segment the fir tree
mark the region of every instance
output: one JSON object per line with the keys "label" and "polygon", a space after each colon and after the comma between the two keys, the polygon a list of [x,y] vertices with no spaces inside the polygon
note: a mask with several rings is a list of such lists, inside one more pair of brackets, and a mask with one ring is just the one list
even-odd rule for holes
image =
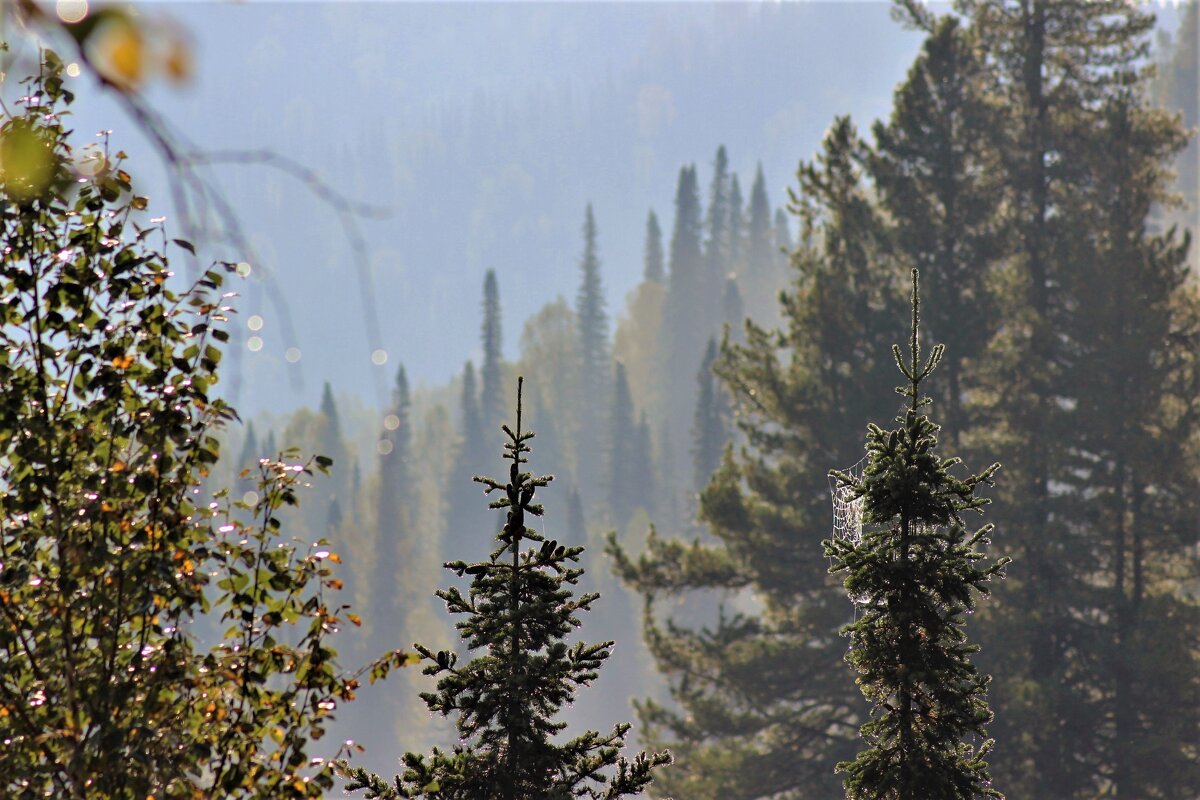
{"label": "fir tree", "polygon": [[764,324],[776,322],[779,318],[778,293],[784,287],[786,280],[785,270],[781,267],[786,263],[779,250],[772,227],[772,214],[761,164],[757,165],[751,189],[747,213],[744,252],[739,277],[743,289],[747,315]]}
{"label": "fir tree", "polygon": [[318,520],[324,516],[328,526],[327,531],[337,530],[334,524],[335,515],[340,523],[340,506],[336,513],[332,507],[334,501],[347,499],[349,495],[349,462],[348,451],[343,435],[339,414],[330,383],[326,381],[323,387],[319,411],[322,426],[319,431],[318,440],[318,451],[330,458],[339,468],[333,472],[324,503],[316,502],[312,512]]}
{"label": "fir tree", "polygon": [[[667,296],[664,304],[663,327],[665,334],[663,365],[667,388],[664,415],[668,428],[665,443],[672,444],[672,449],[661,449],[662,468],[676,475],[686,475],[689,471],[687,454],[688,424],[695,402],[695,372],[699,365],[705,343],[714,330],[715,318],[702,314],[705,303],[704,257],[702,250],[703,222],[696,168],[688,165],[680,170],[675,200],[675,217],[671,241]],[[668,507],[677,505],[673,496]],[[665,484],[673,488],[674,481]]]}
{"label": "fir tree", "polygon": [[[608,396],[610,363],[610,352],[608,324],[600,272],[596,224],[590,203],[586,210],[583,230],[584,248],[580,263],[581,280],[576,302],[579,347],[581,386],[584,398],[604,398]],[[577,430],[578,440],[577,452],[581,456],[577,465],[579,485],[587,487],[604,482],[599,478],[602,460],[588,457],[601,450],[599,432],[602,427],[582,423]]]}
{"label": "fir tree", "polygon": [[468,361],[464,367],[460,399],[461,424],[460,431],[460,442],[451,475],[450,501],[447,519],[447,529],[443,544],[444,554],[448,556],[469,546],[470,537],[486,522],[486,516],[478,510],[477,493],[472,487],[472,480],[483,468],[483,455],[480,448],[484,434],[478,399],[476,375],[472,362]]}
{"label": "fir tree", "polygon": [[235,464],[239,476],[234,486],[235,499],[240,499],[256,487],[256,482],[251,476],[256,474],[255,468],[262,457],[273,457],[273,454],[261,452],[252,420],[246,424],[245,438],[238,458]]}
{"label": "fir tree", "polygon": [[722,295],[722,319],[729,332],[730,337],[737,341],[742,341],[742,330],[745,319],[745,309],[738,281],[731,275],[725,279]]}
{"label": "fir tree", "polygon": [[702,297],[702,306],[698,310],[700,316],[706,319],[716,319],[720,309],[720,299],[724,278],[731,266],[730,257],[731,246],[730,235],[730,178],[726,148],[722,145],[718,149],[714,159],[713,173],[709,187],[708,204],[705,221],[704,263]]}
{"label": "fir tree", "polygon": [[696,408],[693,417],[693,484],[697,492],[703,490],[720,463],[722,453],[728,440],[727,412],[721,391],[717,384],[713,369],[718,353],[715,338],[710,338],[696,378],[698,387]]}
{"label": "fir tree", "polygon": [[497,280],[495,270],[488,270],[485,275],[483,290],[483,319],[481,333],[483,361],[480,373],[481,383],[480,406],[480,414],[484,430],[492,429],[494,420],[498,425],[503,412],[501,312]]}
{"label": "fir tree", "polygon": [[636,457],[637,433],[634,408],[623,363],[617,362],[614,367],[613,388],[609,414],[608,456],[607,505],[611,516],[610,523],[623,530],[636,506],[638,491],[631,468]]}
{"label": "fir tree", "polygon": [[390,783],[361,769],[352,771],[349,790],[366,789],[368,798],[430,797],[465,800],[548,800],[586,798],[610,800],[639,793],[651,783],[653,769],[671,762],[668,753],[638,754],[631,763],[618,755],[630,725],[618,724],[608,736],[591,731],[562,743],[554,741],[566,726],[555,719],[558,711],[573,700],[576,690],[592,683],[614,643],[568,645],[564,640],[580,625],[578,617],[599,597],[593,593],[574,597],[573,590],[584,570],[576,566],[583,547],[561,545],[526,526],[527,517],[543,515],[543,508],[534,502],[535,492],[553,480],[523,471],[533,433],[523,431],[519,378],[516,426],[506,427],[505,458],[511,462],[507,482],[476,477],[491,492],[503,493],[490,507],[506,511],[506,521],[496,537],[499,546],[482,562],[452,561],[445,566],[459,577],[470,576],[472,584],[466,596],[456,587],[437,592],[451,613],[466,617],[456,625],[469,650],[480,654],[461,666],[455,653],[415,647],[427,665],[423,673],[440,677],[436,691],[422,695],[431,712],[454,717],[461,742],[450,753],[435,747],[430,756],[408,753],[402,758],[406,769]]}
{"label": "fir tree", "polygon": [[728,200],[726,274],[735,273],[740,275],[744,257],[746,229],[746,221],[743,208],[744,202],[738,177],[735,172],[730,178],[729,196]]}
{"label": "fir tree", "polygon": [[658,480],[656,473],[651,430],[647,414],[643,410],[638,424],[630,467],[631,481],[634,492],[631,503],[634,508],[642,508],[649,512],[654,512],[654,501],[658,494],[657,489]]}
{"label": "fir tree", "polygon": [[656,213],[652,210],[648,213],[644,244],[644,280],[656,283],[661,283],[665,280],[664,261],[664,255],[661,231]]}
{"label": "fir tree", "polygon": [[935,453],[939,429],[921,409],[931,401],[921,394],[921,384],[943,359],[944,345],[936,345],[923,364],[920,351],[918,271],[914,269],[909,363],[897,344],[892,352],[909,385],[897,389],[909,400],[894,430],[868,425],[868,459],[861,480],[834,470],[829,474],[862,503],[862,537],[826,539],[825,552],[833,561],[832,573],[846,572],[845,587],[861,613],[844,629],[852,643],[846,660],[858,674],[856,682],[875,709],[860,731],[868,746],[855,760],[838,764],[850,800],[974,800],[981,797],[1003,797],[992,787],[984,757],[992,747],[984,726],[993,719],[985,698],[988,679],[977,671],[969,656],[979,648],[965,643],[965,615],[974,609],[976,595],[987,595],[990,578],[1002,574],[1007,558],[986,565],[980,548],[989,542],[991,524],[970,533],[961,512],[980,511],[987,501],[974,495],[981,484],[988,485],[999,464],[960,480],[949,472],[960,460],[942,458]]}
{"label": "fir tree", "polygon": [[373,586],[378,606],[373,610],[378,620],[393,618],[398,608],[396,601],[399,595],[393,588],[400,584],[400,566],[410,559],[410,552],[412,491],[409,464],[412,435],[410,413],[411,403],[406,373],[402,364],[397,372],[389,409],[380,438],[378,475],[379,481],[376,505],[377,547]]}

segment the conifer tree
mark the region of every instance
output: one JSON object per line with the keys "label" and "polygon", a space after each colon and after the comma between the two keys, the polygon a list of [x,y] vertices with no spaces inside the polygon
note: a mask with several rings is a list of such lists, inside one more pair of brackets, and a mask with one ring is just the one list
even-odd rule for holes
{"label": "conifer tree", "polygon": [[954,347],[941,366],[945,377],[931,394],[945,415],[951,445],[957,449],[959,433],[968,429],[963,397],[967,388],[963,364],[978,360],[999,324],[990,284],[1007,249],[999,210],[1003,193],[996,150],[981,133],[998,125],[998,112],[988,94],[988,75],[974,39],[978,32],[964,31],[960,21],[949,15],[929,20],[931,29],[904,83],[896,91],[890,120],[874,124],[875,145],[869,156],[869,171],[892,224],[892,238],[906,262],[915,265],[927,279],[929,308],[925,325],[935,339],[953,336]]}
{"label": "conifer tree", "polygon": [[722,453],[728,440],[727,409],[713,369],[718,355],[717,340],[710,338],[696,378],[698,387],[696,407],[693,416],[693,486],[697,492],[703,490],[720,463]]}
{"label": "conifer tree", "polygon": [[657,283],[663,283],[665,279],[664,260],[664,254],[662,240],[662,234],[656,214],[653,210],[648,213],[644,244],[644,265],[643,278],[647,281]]}
{"label": "conifer tree", "polygon": [[844,630],[852,642],[846,659],[858,675],[856,682],[875,709],[860,731],[868,746],[855,760],[839,763],[849,800],[968,800],[1003,796],[992,787],[984,757],[992,747],[984,726],[993,719],[986,700],[987,677],[979,673],[969,657],[979,646],[966,644],[965,619],[993,576],[1002,575],[1007,558],[987,564],[981,548],[989,542],[992,525],[969,532],[961,514],[981,510],[988,500],[975,496],[979,485],[990,485],[998,464],[961,480],[950,473],[959,460],[936,455],[938,427],[922,409],[930,402],[920,386],[942,360],[945,347],[937,344],[922,364],[919,335],[920,303],[917,269],[913,270],[911,334],[907,359],[898,345],[893,345],[894,360],[908,383],[896,390],[909,399],[893,430],[868,425],[866,465],[861,480],[835,470],[829,474],[862,503],[863,531],[823,542],[834,573],[845,572],[845,588],[861,612]]}
{"label": "conifer tree", "polygon": [[486,523],[486,516],[478,510],[477,493],[472,488],[472,478],[481,471],[483,464],[481,445],[483,438],[483,424],[479,408],[476,375],[472,361],[468,361],[464,367],[460,399],[461,422],[459,447],[455,458],[451,476],[451,490],[446,535],[443,542],[444,556],[460,551],[476,530]]}
{"label": "conifer tree", "polygon": [[[647,617],[646,646],[670,684],[671,703],[644,700],[638,707],[649,745],[670,747],[687,769],[667,771],[652,791],[693,800],[827,800],[840,792],[835,763],[854,757],[856,725],[867,715],[860,693],[843,677],[845,648],[836,633],[851,614],[843,590],[828,573],[819,548],[829,529],[828,467],[851,462],[866,422],[893,416],[891,363],[880,358],[902,334],[904,296],[882,232],[861,181],[860,144],[848,119],[830,129],[816,163],[802,165],[796,200],[804,235],[792,261],[797,276],[782,306],[786,327],[772,332],[748,323],[744,344],[729,343],[717,360],[716,373],[735,408],[745,446],[724,459],[700,497],[700,518],[712,535],[701,542],[652,536],[638,558],[611,543],[619,574],[648,599],[689,609],[686,618]],[[754,610],[696,618],[698,600],[723,591],[751,599]]]}
{"label": "conifer tree", "polygon": [[239,456],[235,465],[237,467],[239,476],[234,486],[235,499],[240,499],[248,492],[255,488],[256,482],[251,477],[255,472],[255,467],[260,459],[264,457],[273,457],[272,454],[261,452],[252,420],[246,424],[245,436]]}
{"label": "conifer tree", "polygon": [[503,414],[501,312],[498,286],[495,270],[488,270],[485,275],[482,300],[483,317],[481,333],[483,360],[480,372],[481,385],[480,404],[480,414],[484,430],[491,429],[494,421],[497,425]]}
{"label": "conifer tree", "polygon": [[721,294],[725,275],[729,271],[731,246],[730,235],[730,178],[726,148],[721,144],[715,154],[705,220],[704,262],[702,296],[702,304],[698,315],[709,320],[718,318]]}
{"label": "conifer tree", "polygon": [[631,503],[634,508],[642,508],[649,512],[654,512],[654,503],[657,496],[656,488],[658,483],[656,472],[650,424],[646,412],[642,411],[637,429],[630,467],[631,481],[634,492]]}
{"label": "conifer tree", "polygon": [[[681,477],[690,473],[687,445],[689,438],[688,422],[694,409],[695,399],[695,373],[703,354],[704,343],[714,331],[714,318],[705,316],[700,310],[705,306],[705,265],[702,244],[704,228],[696,169],[694,165],[681,168],[675,196],[675,216],[670,247],[668,290],[664,308],[664,371],[667,387],[664,417],[667,425],[665,443],[671,448],[661,449],[662,469]],[[675,482],[671,481],[664,486],[670,497],[668,507],[676,507]]]}
{"label": "conifer tree", "polygon": [[608,420],[607,501],[611,524],[623,530],[637,504],[638,487],[634,482],[634,473],[632,469],[637,453],[637,432],[634,409],[624,366],[620,361],[614,365],[613,388]]}
{"label": "conifer tree", "polygon": [[488,492],[503,493],[490,507],[507,513],[489,559],[473,562],[458,560],[445,564],[458,577],[470,576],[471,586],[466,596],[455,586],[437,593],[452,614],[465,617],[456,625],[469,650],[479,654],[461,666],[455,653],[415,646],[427,665],[423,673],[440,677],[436,690],[422,695],[431,712],[454,717],[461,742],[448,752],[435,747],[429,756],[407,752],[403,758],[405,771],[390,782],[360,769],[352,771],[348,790],[366,789],[367,798],[435,797],[450,800],[561,800],[585,798],[610,800],[639,793],[651,783],[653,769],[671,762],[669,753],[638,754],[631,763],[618,754],[630,725],[620,723],[607,736],[591,731],[564,742],[555,741],[566,725],[556,720],[557,711],[573,700],[576,690],[593,682],[614,643],[568,645],[565,640],[580,624],[579,617],[599,597],[593,593],[574,596],[573,590],[584,571],[576,565],[584,548],[562,545],[527,526],[527,518],[544,514],[542,506],[534,502],[535,494],[553,479],[524,471],[533,433],[523,431],[520,378],[515,427],[502,427],[507,438],[504,457],[511,462],[506,482],[477,476]]}
{"label": "conifer tree", "polygon": [[747,212],[744,252],[739,277],[743,289],[747,315],[763,324],[775,322],[779,316],[777,293],[784,287],[786,276],[781,264],[784,260],[779,251],[772,225],[772,214],[761,163],[757,165],[751,189]]}
{"label": "conifer tree", "polygon": [[722,295],[722,321],[729,331],[729,335],[736,341],[742,341],[742,330],[745,319],[745,308],[737,279],[731,275],[725,279]]}
{"label": "conifer tree", "polygon": [[380,438],[379,459],[379,481],[376,505],[377,549],[372,592],[376,594],[377,607],[373,610],[380,620],[398,610],[397,600],[400,592],[394,591],[400,580],[400,569],[410,552],[412,491],[409,465],[412,435],[410,414],[411,402],[406,372],[402,364],[398,369],[389,409]]}
{"label": "conifer tree", "polygon": [[744,256],[746,228],[746,221],[743,208],[744,201],[737,173],[732,173],[730,179],[728,204],[726,268],[726,275],[731,273],[740,274]]}
{"label": "conifer tree", "polygon": [[[596,224],[590,203],[586,209],[583,229],[584,247],[580,263],[581,280],[576,302],[579,346],[581,387],[585,398],[602,400],[609,396],[610,374],[610,351],[608,321],[600,272]],[[578,442],[576,450],[581,456],[577,465],[579,483],[584,487],[602,484],[602,459],[587,457],[601,451],[600,434],[602,426],[581,424],[577,430]],[[597,502],[600,497],[595,497],[589,502]]]}
{"label": "conifer tree", "polygon": [[[999,715],[994,731],[1007,748],[995,765],[997,778],[1015,795],[1058,798],[1184,796],[1200,758],[1173,733],[1195,722],[1178,701],[1190,695],[1166,659],[1133,657],[1150,621],[1142,613],[1149,595],[1179,598],[1181,591],[1166,565],[1175,533],[1195,527],[1179,498],[1195,495],[1175,442],[1190,436],[1175,429],[1168,408],[1187,401],[1194,298],[1177,283],[1173,264],[1181,244],[1148,231],[1151,208],[1163,199],[1168,167],[1182,142],[1178,121],[1149,107],[1148,40],[1154,17],[1139,4],[977,1],[956,6],[988,67],[998,121],[976,133],[994,150],[1001,172],[1007,256],[997,282],[1002,319],[1020,320],[997,331],[976,368],[981,380],[1004,391],[976,392],[977,441],[1014,467],[995,495],[994,517],[1009,533],[1004,542],[1021,564],[1021,579],[998,587],[1000,601],[983,616],[981,666],[997,676],[990,693]],[[1191,623],[1158,628],[1157,652],[1186,650]],[[1148,719],[1158,686],[1177,700]],[[1169,373],[1156,369],[1167,362],[1184,366]]]}
{"label": "conifer tree", "polygon": [[[346,500],[349,495],[350,483],[348,479],[350,474],[348,452],[343,435],[339,414],[330,383],[326,381],[323,387],[319,410],[322,426],[319,431],[318,449],[330,458],[334,464],[339,465],[339,469],[335,470],[328,485],[317,484],[323,497],[319,497],[312,512],[318,520],[324,517],[328,527],[321,535],[327,535],[328,531],[337,530],[332,525],[335,515],[332,504],[336,500]],[[340,520],[340,506],[336,517]]]}

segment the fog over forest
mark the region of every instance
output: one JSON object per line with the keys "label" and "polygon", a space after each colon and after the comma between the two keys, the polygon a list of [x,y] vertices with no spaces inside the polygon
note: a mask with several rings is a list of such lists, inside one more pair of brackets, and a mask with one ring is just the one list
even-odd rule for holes
{"label": "fog over forest", "polygon": [[[1054,0],[775,2],[150,3],[107,7],[76,1],[6,7],[0,178],[4,201],[6,345],[0,364],[0,611],[0,740],[0,794],[171,798],[211,780],[231,797],[357,796],[539,798],[536,781],[587,770],[548,743],[630,722],[625,738],[580,746],[603,761],[612,794],[690,800],[940,799],[1200,800],[1200,265],[1199,3]],[[159,309],[199,279],[185,312],[203,319],[171,340]],[[49,179],[25,164],[28,130],[50,142]],[[600,597],[577,611],[547,599],[560,588]],[[556,720],[567,730],[516,737],[511,727]],[[38,74],[39,44],[56,50],[31,91],[13,77]],[[612,652],[554,650],[560,637],[568,646],[613,640]],[[483,646],[468,649],[454,625],[470,618]],[[335,671],[378,659],[376,681]],[[642,752],[625,785],[611,761]],[[465,718],[505,734],[495,742],[462,727]],[[143,686],[138,671],[161,655],[168,663]],[[508,470],[519,455],[545,486]],[[348,740],[351,768],[326,761]],[[132,766],[94,773],[107,753]],[[497,549],[515,535],[527,560]],[[575,696],[544,700],[578,677]],[[121,725],[125,705],[148,721]]]}

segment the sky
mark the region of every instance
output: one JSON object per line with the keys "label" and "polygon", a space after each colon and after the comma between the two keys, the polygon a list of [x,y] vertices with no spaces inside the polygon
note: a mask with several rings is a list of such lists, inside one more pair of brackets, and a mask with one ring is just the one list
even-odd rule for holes
{"label": "sky", "polygon": [[[222,257],[251,264],[251,275],[242,282],[225,390],[245,413],[315,405],[326,380],[339,392],[380,404],[399,363],[417,386],[445,383],[471,358],[478,362],[481,288],[486,269],[498,271],[506,358],[516,358],[522,323],[547,301],[576,295],[584,206],[594,205],[610,318],[640,278],[644,217],[653,208],[669,237],[676,174],[683,164],[695,163],[705,187],[717,146],[725,144],[745,194],[761,162],[773,206],[784,205],[799,160],[811,158],[835,115],[851,114],[863,132],[889,109],[891,93],[918,49],[919,37],[893,21],[885,2],[721,3],[157,3],[140,6],[145,16],[167,21],[190,37],[195,61],[194,79],[185,87],[151,86],[147,97],[197,151],[276,156],[317,176],[327,191],[380,213],[354,221],[364,244],[359,260],[336,209],[286,171],[255,163],[218,166],[208,173],[220,187],[251,247],[222,250]],[[83,75],[76,118],[79,131],[113,130],[113,141],[132,155],[129,168],[156,212],[174,221],[162,165],[129,119]]]}

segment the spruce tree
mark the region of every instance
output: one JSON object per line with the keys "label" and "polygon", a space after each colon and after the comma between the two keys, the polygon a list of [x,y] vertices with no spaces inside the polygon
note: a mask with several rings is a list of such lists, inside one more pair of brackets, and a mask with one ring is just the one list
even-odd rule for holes
{"label": "spruce tree", "polygon": [[477,493],[472,487],[472,478],[483,469],[483,457],[481,445],[484,430],[479,405],[476,375],[472,361],[468,361],[465,366],[462,379],[460,399],[461,426],[459,430],[460,440],[451,474],[450,500],[447,518],[447,528],[443,543],[444,555],[448,558],[451,553],[460,551],[476,530],[486,523],[486,516],[478,508]]}
{"label": "spruce tree", "polygon": [[[667,297],[665,301],[663,319],[665,357],[663,364],[666,386],[665,418],[667,426],[664,442],[672,447],[660,450],[663,470],[681,478],[678,487],[673,480],[663,486],[669,497],[668,508],[683,508],[675,494],[687,486],[681,479],[690,472],[687,445],[689,438],[688,422],[695,406],[695,373],[701,359],[705,342],[714,331],[715,318],[705,316],[701,311],[705,303],[705,265],[702,247],[703,219],[695,165],[681,168],[675,196],[675,216],[670,247]],[[673,518],[667,521],[672,524],[683,521]]]}
{"label": "spruce tree", "polygon": [[261,452],[254,426],[253,421],[246,423],[245,435],[240,453],[235,465],[238,470],[238,478],[233,487],[235,499],[240,499],[256,488],[256,482],[252,477],[255,473],[255,468],[262,457],[273,457],[273,454]]}
{"label": "spruce tree", "polygon": [[737,173],[733,173],[730,178],[729,196],[728,201],[726,271],[726,275],[733,274],[740,275],[744,257],[746,228],[746,221],[743,207],[744,201]]}
{"label": "spruce tree", "polygon": [[[576,314],[579,328],[578,332],[581,384],[584,398],[601,402],[609,395],[610,375],[610,351],[608,321],[600,272],[596,224],[590,203],[586,209],[583,229],[584,247],[580,263],[581,280],[576,302]],[[600,433],[604,427],[582,421],[577,429],[578,477],[581,486],[586,487],[602,484],[602,459],[587,457],[601,450]],[[593,498],[588,503],[598,503],[599,496]]]}
{"label": "spruce tree", "polygon": [[339,414],[330,383],[326,381],[323,386],[319,412],[322,426],[319,430],[317,449],[339,466],[333,474],[327,486],[317,485],[323,491],[311,513],[318,519],[324,518],[328,526],[323,536],[334,530],[333,524],[335,517],[340,521],[340,504],[336,514],[331,505],[338,500],[344,502],[349,498],[350,483],[348,479],[350,474],[348,451],[343,435]]}
{"label": "spruce tree", "polygon": [[413,498],[409,465],[412,436],[410,413],[411,403],[406,373],[402,364],[398,369],[389,408],[380,437],[378,469],[379,480],[376,502],[377,549],[372,590],[375,595],[377,620],[393,618],[399,607],[397,601],[400,594],[393,589],[400,583],[400,568],[411,557],[411,509]]}
{"label": "spruce tree", "polygon": [[743,289],[747,315],[763,324],[774,323],[779,320],[778,293],[784,286],[786,279],[785,271],[781,267],[781,262],[787,263],[781,256],[772,227],[772,214],[761,164],[757,165],[751,189],[747,212],[744,252],[739,277]]}
{"label": "spruce tree", "polygon": [[985,698],[988,678],[977,671],[969,656],[979,648],[966,642],[964,617],[974,609],[977,594],[987,595],[990,578],[1002,574],[1007,558],[988,564],[981,548],[989,542],[991,524],[970,532],[962,518],[963,511],[981,511],[988,500],[975,496],[979,485],[990,485],[998,464],[960,480],[950,472],[960,460],[936,455],[938,427],[922,409],[931,401],[922,394],[921,384],[941,362],[945,346],[937,344],[922,364],[919,334],[920,304],[917,269],[912,271],[912,326],[907,359],[897,344],[892,353],[908,385],[896,389],[908,399],[894,430],[868,425],[866,466],[860,479],[835,470],[829,474],[862,503],[863,528],[860,535],[826,540],[824,546],[834,573],[846,572],[845,587],[860,612],[844,630],[852,642],[846,659],[858,675],[856,682],[875,709],[860,731],[868,746],[855,760],[839,763],[849,800],[966,800],[1003,796],[992,787],[984,757],[992,746],[984,726],[993,719]]}
{"label": "spruce tree", "polygon": [[631,468],[636,457],[637,433],[635,413],[624,366],[620,361],[614,365],[612,397],[608,416],[607,489],[607,505],[610,517],[609,522],[622,531],[628,522],[637,503],[638,488],[634,481],[634,473]]}
{"label": "spruce tree", "polygon": [[634,492],[631,501],[633,508],[642,508],[649,512],[654,512],[657,493],[656,488],[659,480],[655,466],[651,429],[646,412],[642,411],[638,425],[634,442],[633,454],[630,465],[631,481]]}
{"label": "spruce tree", "polygon": [[696,406],[693,416],[692,440],[693,470],[693,486],[697,492],[703,490],[720,463],[722,453],[728,440],[728,413],[721,389],[712,370],[719,354],[715,338],[710,338],[696,378],[698,388]]}
{"label": "spruce tree", "polygon": [[488,270],[485,275],[483,290],[481,339],[483,358],[480,374],[481,383],[480,404],[480,416],[485,430],[495,427],[492,423],[498,424],[503,415],[502,358],[501,312],[498,285],[495,270]]}
{"label": "spruce tree", "polygon": [[726,148],[721,144],[715,154],[705,221],[704,262],[702,296],[702,306],[697,310],[702,318],[711,320],[719,318],[721,292],[726,274],[731,269],[730,256],[731,249],[730,230],[730,178]]}
{"label": "spruce tree", "polygon": [[421,695],[432,713],[455,718],[461,743],[448,752],[435,747],[429,756],[409,752],[402,757],[406,770],[390,782],[360,769],[352,771],[348,790],[366,789],[367,798],[435,797],[450,800],[562,800],[584,798],[612,800],[641,792],[651,783],[653,769],[670,762],[669,753],[638,754],[631,763],[618,755],[630,725],[619,724],[606,736],[593,731],[560,743],[555,741],[566,725],[554,718],[580,688],[592,684],[614,643],[569,645],[565,640],[579,625],[580,613],[590,610],[598,595],[572,593],[584,571],[577,566],[583,547],[562,545],[527,526],[527,517],[542,516],[543,507],[534,502],[535,493],[553,480],[524,471],[533,433],[522,430],[521,380],[518,379],[516,425],[503,427],[506,438],[504,458],[510,461],[507,481],[477,477],[487,491],[503,495],[488,507],[506,512],[505,523],[496,536],[497,545],[487,560],[471,562],[458,560],[445,564],[458,578],[470,577],[471,584],[466,596],[455,586],[437,593],[452,614],[464,617],[456,626],[469,651],[479,654],[463,665],[454,653],[417,646],[429,676],[440,676],[436,691]]}
{"label": "spruce tree", "polygon": [[662,240],[662,234],[656,214],[652,209],[648,214],[646,226],[644,245],[644,267],[643,276],[644,280],[656,283],[663,283],[665,279],[664,262],[664,254]]}

